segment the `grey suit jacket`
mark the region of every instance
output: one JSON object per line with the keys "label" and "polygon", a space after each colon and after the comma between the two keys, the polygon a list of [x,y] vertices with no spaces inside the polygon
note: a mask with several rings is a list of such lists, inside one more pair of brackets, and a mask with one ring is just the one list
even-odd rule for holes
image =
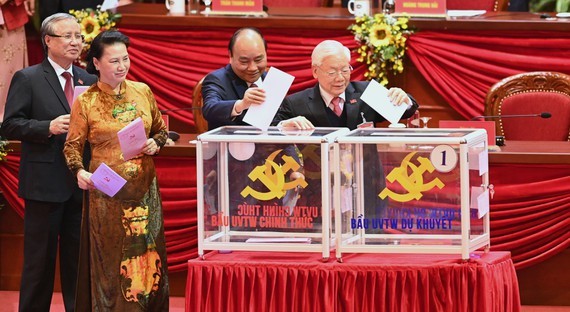
{"label": "grey suit jacket", "polygon": [[[20,140],[22,144],[21,158],[19,172],[19,196],[25,199],[50,202],[65,202],[78,187],[74,177],[68,169],[62,152],[66,134],[49,136],[49,127],[50,121],[61,115],[71,113],[63,90],[54,70],[47,58],[41,63],[21,70],[15,73],[12,79],[7,98],[4,119],[1,129],[2,136],[12,140]],[[81,68],[73,66],[74,86],[91,85],[97,81],[97,77],[89,74]]]}
{"label": "grey suit jacket", "polygon": [[[330,109],[325,104],[320,93],[320,89],[317,83],[315,87],[304,90],[291,95],[285,98],[273,122],[275,124],[280,121],[299,116],[305,116],[315,127],[331,127],[328,117],[326,109]],[[362,114],[367,121],[381,122],[386,120],[382,116],[375,111],[368,105],[360,99],[369,82],[362,82],[351,82],[347,87],[345,91],[345,97],[344,111],[346,111],[347,121],[346,127],[352,130],[356,128],[363,121]],[[402,118],[407,118],[413,115],[418,106],[417,102],[409,95],[408,95],[412,101],[412,106],[404,114]]]}

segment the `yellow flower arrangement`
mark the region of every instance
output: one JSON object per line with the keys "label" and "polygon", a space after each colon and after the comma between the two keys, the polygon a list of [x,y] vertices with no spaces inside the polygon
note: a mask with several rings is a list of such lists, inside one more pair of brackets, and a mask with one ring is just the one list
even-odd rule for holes
{"label": "yellow flower arrangement", "polygon": [[7,155],[10,150],[7,147],[9,143],[1,137],[0,138],[0,161],[5,161]]}
{"label": "yellow flower arrangement", "polygon": [[367,64],[367,71],[364,76],[369,80],[375,79],[383,85],[388,85],[388,72],[396,74],[403,72],[403,61],[406,49],[406,42],[409,35],[414,32],[408,28],[408,17],[396,17],[389,15],[381,14],[377,14],[373,16],[364,15],[356,18],[355,23],[349,26],[349,30],[355,35],[355,39],[360,45],[357,51],[358,56],[357,61]]}
{"label": "yellow flower arrangement", "polygon": [[101,6],[99,5],[96,9],[88,8],[80,10],[70,10],[69,13],[76,17],[81,26],[81,32],[84,37],[83,49],[79,60],[79,64],[85,67],[85,58],[93,40],[100,32],[114,28],[117,22],[121,18],[121,14],[110,12],[112,11],[100,11]]}

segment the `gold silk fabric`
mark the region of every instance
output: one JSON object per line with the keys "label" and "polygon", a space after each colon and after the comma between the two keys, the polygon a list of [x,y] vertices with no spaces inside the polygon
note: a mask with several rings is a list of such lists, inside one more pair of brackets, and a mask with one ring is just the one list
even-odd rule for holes
{"label": "gold silk fabric", "polygon": [[[112,198],[97,190],[89,190],[89,203],[84,208],[84,218],[88,216],[88,225],[83,221],[80,269],[80,275],[78,288],[77,311],[168,311],[168,300],[169,292],[162,208],[152,156],[140,154],[125,162],[116,133],[137,117],[141,117],[148,137],[155,139],[159,146],[163,146],[167,138],[166,126],[162,118],[150,88],[142,83],[126,81],[121,84],[120,92],[116,94],[109,85],[99,82],[80,95],[72,107],[70,127],[64,151],[69,168],[76,174],[83,166],[83,151],[87,140],[91,148],[91,159],[88,171],[94,172],[102,162],[128,181],[124,187]],[[84,243],[88,236],[88,244]]]}

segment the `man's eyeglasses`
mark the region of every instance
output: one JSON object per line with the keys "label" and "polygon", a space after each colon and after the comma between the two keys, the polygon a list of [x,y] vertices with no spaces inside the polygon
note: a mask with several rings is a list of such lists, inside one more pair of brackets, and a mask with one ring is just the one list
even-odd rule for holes
{"label": "man's eyeglasses", "polygon": [[62,38],[70,42],[74,39],[77,41],[84,43],[84,36],[80,34],[68,34],[62,35],[50,34],[46,34],[51,37]]}
{"label": "man's eyeglasses", "polygon": [[[348,65],[350,66],[343,68],[339,70],[333,70],[325,71],[323,70],[328,77],[330,78],[334,78],[338,76],[339,74],[343,76],[344,77],[349,76],[353,69],[352,66]],[[318,68],[322,70],[320,66],[317,66]]]}

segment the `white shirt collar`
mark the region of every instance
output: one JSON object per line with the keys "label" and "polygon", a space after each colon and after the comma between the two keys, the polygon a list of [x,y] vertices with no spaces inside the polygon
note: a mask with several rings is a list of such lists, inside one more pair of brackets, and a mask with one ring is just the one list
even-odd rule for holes
{"label": "white shirt collar", "polygon": [[73,69],[72,71],[73,65],[68,68],[67,70],[63,68],[58,64],[50,58],[48,57],[47,59],[54,69],[58,78],[64,72],[69,72],[73,78]]}
{"label": "white shirt collar", "polygon": [[248,87],[252,87],[250,86],[255,83],[258,86],[256,87],[262,88],[263,86],[263,81],[261,77],[259,77],[258,80],[253,83],[249,83],[249,82],[247,83]]}
{"label": "white shirt collar", "polygon": [[[334,97],[336,97],[327,92],[319,85],[321,96],[324,102],[327,107],[330,107],[331,102]],[[345,92],[344,92],[337,96],[342,99],[340,105],[342,109],[345,101]]]}

